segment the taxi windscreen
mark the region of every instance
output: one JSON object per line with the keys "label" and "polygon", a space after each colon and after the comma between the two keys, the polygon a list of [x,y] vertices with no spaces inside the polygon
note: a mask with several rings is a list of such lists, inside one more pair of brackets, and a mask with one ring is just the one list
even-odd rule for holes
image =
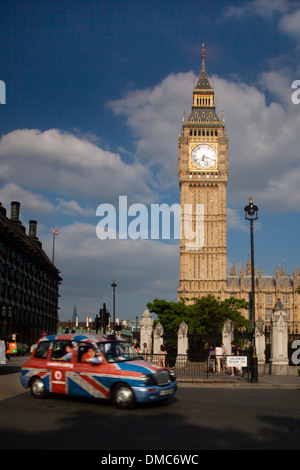
{"label": "taxi windscreen", "polygon": [[96,343],[99,349],[105,358],[107,362],[116,362],[134,360],[138,360],[142,358],[129,343],[123,341],[117,342],[119,341],[113,341],[111,342],[102,342]]}

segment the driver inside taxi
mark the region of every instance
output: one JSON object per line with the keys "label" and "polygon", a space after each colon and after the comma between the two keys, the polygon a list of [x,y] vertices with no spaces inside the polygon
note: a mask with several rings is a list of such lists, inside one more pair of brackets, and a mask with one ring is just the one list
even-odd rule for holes
{"label": "driver inside taxi", "polygon": [[66,361],[71,361],[72,359],[73,349],[72,345],[66,345],[65,350],[66,354],[59,359],[59,360]]}

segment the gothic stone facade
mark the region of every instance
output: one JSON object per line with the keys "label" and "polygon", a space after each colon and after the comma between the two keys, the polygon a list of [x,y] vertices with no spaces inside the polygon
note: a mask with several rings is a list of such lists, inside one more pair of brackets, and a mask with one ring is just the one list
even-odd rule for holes
{"label": "gothic stone facade", "polygon": [[[251,269],[248,261],[245,272],[243,268],[238,275],[233,265],[229,277],[227,273],[227,192],[228,170],[228,139],[224,119],[219,117],[216,113],[214,91],[207,76],[205,60],[205,51],[203,46],[202,53],[202,64],[199,78],[193,92],[192,108],[188,118],[184,117],[178,144],[179,148],[179,158],[178,163],[180,194],[182,213],[182,235],[180,245],[180,282],[178,288],[178,298],[197,298],[211,294],[224,299],[233,296],[248,300],[251,289]],[[274,276],[263,276],[260,268],[255,278],[256,284],[255,308],[256,319],[260,317],[268,323],[276,301],[280,298],[288,312],[291,331],[300,330],[300,296],[296,291],[300,283],[299,275],[295,268],[292,276],[287,276],[283,266],[281,273],[278,267]],[[193,232],[201,231],[203,245],[193,248],[186,237],[184,227],[189,216]],[[186,215],[184,208],[188,203],[192,208],[192,215]],[[201,214],[203,225],[199,228],[198,223],[199,207],[202,207]]]}

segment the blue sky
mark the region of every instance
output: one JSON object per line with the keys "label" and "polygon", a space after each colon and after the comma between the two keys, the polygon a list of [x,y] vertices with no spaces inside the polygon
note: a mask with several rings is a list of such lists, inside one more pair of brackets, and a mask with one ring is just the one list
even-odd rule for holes
{"label": "blue sky", "polygon": [[255,234],[255,261],[268,276],[274,274],[277,264],[281,267],[283,261],[290,275],[295,265],[300,272],[299,248],[300,106],[291,102],[293,80],[300,80],[300,1],[278,0],[218,1],[99,1],[57,1],[9,0],[0,3],[0,79],[6,83],[6,104],[0,106],[0,200],[9,212],[11,200],[21,201],[21,219],[26,228],[30,219],[38,219],[38,235],[48,256],[52,256],[52,228],[56,226],[55,262],[63,278],[60,303],[60,320],[70,320],[75,304],[82,320],[89,314],[93,318],[104,301],[112,312],[112,281],[116,279],[116,315],[124,320],[141,317],[148,301],[158,298],[175,301],[179,274],[179,242],[166,243],[162,240],[99,240],[96,235],[98,204],[117,204],[120,195],[127,195],[129,204],[179,203],[179,195],[177,170],[178,156],[177,144],[184,110],[191,109],[193,82],[200,72],[202,43],[205,43],[207,71],[215,87],[217,113],[224,112],[229,140],[230,174],[228,188],[228,267],[234,262],[238,268],[247,261],[249,249],[249,228],[242,211],[251,195],[260,209]]}

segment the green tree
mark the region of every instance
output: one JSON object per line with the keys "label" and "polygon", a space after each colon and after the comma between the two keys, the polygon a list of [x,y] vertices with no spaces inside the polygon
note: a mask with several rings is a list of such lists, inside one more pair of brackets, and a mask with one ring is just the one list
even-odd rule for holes
{"label": "green tree", "polygon": [[170,302],[163,300],[156,299],[151,303],[147,304],[149,311],[156,314],[159,319],[153,323],[160,322],[166,331],[177,331],[182,321],[186,321],[188,315],[187,310],[188,306],[183,302]]}
{"label": "green tree", "polygon": [[242,310],[248,310],[249,304],[243,299],[239,299],[232,297],[222,301],[210,295],[199,299],[191,299],[193,302],[187,305],[185,300],[183,299],[179,302],[168,302],[164,300],[155,299],[152,303],[147,304],[149,311],[156,314],[165,331],[177,331],[182,321],[185,321],[191,333],[208,333],[221,332],[224,324],[227,319],[231,320],[235,329],[244,328],[248,328],[249,323],[242,313]]}

